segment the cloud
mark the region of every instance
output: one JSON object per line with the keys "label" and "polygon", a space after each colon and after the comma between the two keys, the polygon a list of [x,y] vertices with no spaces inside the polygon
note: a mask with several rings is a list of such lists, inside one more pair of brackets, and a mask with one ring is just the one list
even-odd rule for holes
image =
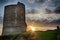
{"label": "cloud", "polygon": [[[60,18],[58,14],[57,16],[53,14],[54,15],[49,14],[45,15],[46,14],[29,14],[27,15],[26,16],[27,20],[29,21],[30,20],[31,22],[31,19],[34,23],[35,21],[39,23],[37,24],[41,23],[43,25],[42,23],[46,24],[49,25],[47,24],[56,25],[60,25]],[[59,18],[58,19],[58,17],[59,17]]]}
{"label": "cloud", "polygon": [[27,8],[27,13],[33,14],[38,13],[38,9],[33,8],[29,8],[28,10]]}
{"label": "cloud", "polygon": [[28,0],[29,3],[37,3],[42,4],[47,0]]}
{"label": "cloud", "polygon": [[[41,6],[40,4],[40,9],[39,7],[38,11],[36,10],[38,13],[35,12],[35,8],[33,11],[30,11],[31,14],[27,14],[26,17],[26,18],[32,20],[37,20],[35,21],[39,20],[39,21],[49,24],[47,23],[52,24],[60,24],[60,0],[35,0],[35,4],[36,3],[44,4],[43,3],[45,4]],[[34,13],[34,14],[33,15],[33,13]]]}
{"label": "cloud", "polygon": [[34,3],[36,1],[34,0],[28,0],[29,3]]}
{"label": "cloud", "polygon": [[[45,23],[48,25],[49,24],[53,24],[57,25],[58,24],[59,26],[60,22],[59,19],[60,21],[60,14],[55,14],[57,13],[52,11],[52,10],[42,7],[42,8],[37,9],[39,8],[35,9],[33,9],[33,12],[31,8],[29,10],[27,14],[26,15],[27,20],[40,21],[39,23],[42,23],[40,22]],[[45,13],[46,12],[48,13]]]}
{"label": "cloud", "polygon": [[60,13],[60,7],[58,7],[53,11],[58,14]]}
{"label": "cloud", "polygon": [[51,24],[55,24],[60,25],[60,19],[56,19],[58,20],[54,20],[49,23]]}
{"label": "cloud", "polygon": [[51,10],[46,8],[45,10],[47,11],[45,12],[49,14],[53,12]]}
{"label": "cloud", "polygon": [[51,0],[52,4],[55,4],[53,5],[55,8],[53,12],[57,14],[59,14],[60,12],[60,0]]}
{"label": "cloud", "polygon": [[[31,8],[28,10],[27,11],[26,17],[32,20],[48,20],[50,22],[54,20],[56,20],[60,18],[60,14],[57,14],[48,9],[40,8],[41,9],[36,8],[38,9],[31,9]],[[46,12],[46,13],[45,14],[45,12]]]}
{"label": "cloud", "polygon": [[6,0],[0,0],[0,4],[6,3]]}
{"label": "cloud", "polygon": [[36,3],[42,3],[42,4],[46,1],[44,0],[35,0]]}
{"label": "cloud", "polygon": [[40,14],[34,13],[36,14],[26,14],[26,18],[28,19],[35,20],[40,20],[41,21],[46,20],[50,22],[54,20],[56,20],[60,18],[60,14],[53,14],[55,13],[51,14],[42,14],[38,13]]}
{"label": "cloud", "polygon": [[46,5],[48,10],[50,10],[49,13],[51,11],[57,14],[60,13],[60,0],[48,0],[46,4],[48,5]]}

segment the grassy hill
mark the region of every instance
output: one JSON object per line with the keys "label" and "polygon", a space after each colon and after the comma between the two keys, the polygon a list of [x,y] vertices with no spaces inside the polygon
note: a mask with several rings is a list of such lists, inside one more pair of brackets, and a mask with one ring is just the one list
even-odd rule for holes
{"label": "grassy hill", "polygon": [[30,32],[31,33],[25,32],[27,33],[18,34],[10,35],[0,36],[0,40],[57,40],[57,33],[58,35],[57,31],[41,31],[32,33]]}
{"label": "grassy hill", "polygon": [[40,40],[57,40],[57,32],[55,31],[44,31],[46,32],[41,31],[43,32],[37,32],[38,35]]}

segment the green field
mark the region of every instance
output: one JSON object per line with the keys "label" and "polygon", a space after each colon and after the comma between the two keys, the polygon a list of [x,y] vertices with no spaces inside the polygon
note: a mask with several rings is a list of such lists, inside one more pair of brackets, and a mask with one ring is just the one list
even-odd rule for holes
{"label": "green field", "polygon": [[[57,40],[57,31],[42,31],[38,32],[35,32],[37,39],[35,40]],[[19,40],[31,40],[33,33],[32,35],[27,33],[23,34],[17,34],[4,36],[0,36],[0,40],[16,40],[14,39]]]}
{"label": "green field", "polygon": [[37,32],[38,36],[40,39],[41,40],[57,40],[57,32],[55,31],[48,31],[44,32]]}

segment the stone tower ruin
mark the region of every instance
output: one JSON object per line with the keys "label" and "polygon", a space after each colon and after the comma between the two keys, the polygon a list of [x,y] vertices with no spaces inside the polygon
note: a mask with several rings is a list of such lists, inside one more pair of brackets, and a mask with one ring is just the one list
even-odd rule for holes
{"label": "stone tower ruin", "polygon": [[13,5],[9,5],[5,6],[4,14],[3,25],[3,31],[2,35],[7,35],[12,34],[25,32],[26,31],[26,27],[25,16],[25,5],[22,3],[18,2],[17,4]]}

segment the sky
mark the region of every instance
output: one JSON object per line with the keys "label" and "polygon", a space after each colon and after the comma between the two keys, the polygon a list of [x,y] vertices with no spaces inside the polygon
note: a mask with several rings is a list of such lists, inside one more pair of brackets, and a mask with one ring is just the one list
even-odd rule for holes
{"label": "sky", "polygon": [[4,8],[6,5],[17,4],[17,2],[21,2],[21,3],[25,4],[26,15],[27,25],[29,22],[33,23],[31,22],[39,24],[39,26],[42,26],[43,24],[43,27],[49,26],[47,27],[53,26],[51,27],[56,27],[57,25],[60,26],[60,0],[0,0],[0,24],[2,25],[1,29],[3,27],[2,23],[3,25],[3,19],[4,15],[3,17],[4,13]]}

